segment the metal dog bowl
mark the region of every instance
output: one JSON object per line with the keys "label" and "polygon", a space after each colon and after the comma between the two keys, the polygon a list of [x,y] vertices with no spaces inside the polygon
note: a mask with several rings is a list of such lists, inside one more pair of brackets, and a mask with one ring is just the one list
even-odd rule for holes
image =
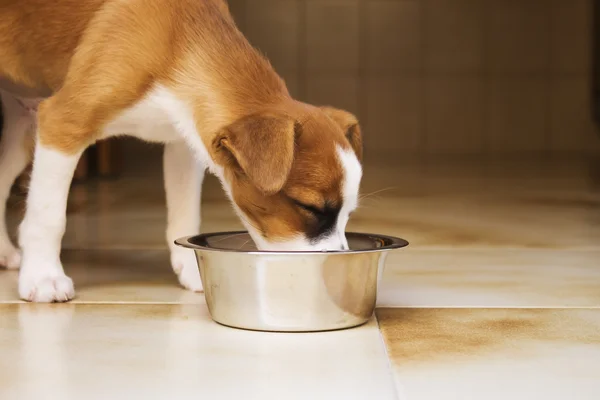
{"label": "metal dog bowl", "polygon": [[177,239],[176,244],[194,250],[199,267],[209,311],[213,320],[227,326],[251,330],[286,332],[302,332],[336,330],[358,326],[368,321],[375,308],[378,279],[389,251],[407,246],[408,242],[402,239],[381,235],[346,233],[350,250],[330,252],[304,252],[258,251],[247,232],[221,232]]}

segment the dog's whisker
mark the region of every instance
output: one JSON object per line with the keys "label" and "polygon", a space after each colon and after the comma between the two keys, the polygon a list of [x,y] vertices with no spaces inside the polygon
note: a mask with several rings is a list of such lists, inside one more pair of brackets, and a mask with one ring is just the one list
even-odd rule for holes
{"label": "dog's whisker", "polygon": [[216,243],[229,239],[234,237],[243,235],[243,233],[234,233],[236,234],[231,234],[223,237],[219,239],[214,241]]}
{"label": "dog's whisker", "polygon": [[387,187],[376,191],[359,196],[359,199],[362,200],[369,198],[380,193],[388,191],[397,189],[397,187]]}
{"label": "dog's whisker", "polygon": [[239,249],[243,249],[245,245],[246,246],[251,240],[250,238],[249,240],[245,241],[242,245],[237,248]]}

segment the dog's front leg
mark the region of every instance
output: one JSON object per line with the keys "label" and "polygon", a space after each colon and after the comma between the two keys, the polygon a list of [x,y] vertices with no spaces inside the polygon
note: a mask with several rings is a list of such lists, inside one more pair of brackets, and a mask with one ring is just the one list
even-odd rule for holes
{"label": "dog's front leg", "polygon": [[64,273],[60,258],[61,243],[66,224],[66,208],[70,184],[81,152],[67,153],[40,143],[39,138],[36,147],[25,216],[21,225],[19,240],[23,255],[19,283],[19,293],[22,299],[37,302],[61,302],[70,300],[74,295],[73,281]]}
{"label": "dog's front leg", "polygon": [[203,288],[194,254],[192,250],[179,247],[174,244],[174,240],[186,236],[198,234],[200,223],[200,197],[205,168],[198,163],[185,142],[181,141],[166,144],[164,155],[164,176],[168,213],[166,235],[171,255],[171,264],[181,283],[185,288],[195,291],[202,291]]}

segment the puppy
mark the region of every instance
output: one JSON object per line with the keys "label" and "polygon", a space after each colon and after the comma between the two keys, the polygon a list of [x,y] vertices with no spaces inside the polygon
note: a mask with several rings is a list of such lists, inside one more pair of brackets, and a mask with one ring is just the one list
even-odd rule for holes
{"label": "puppy", "polygon": [[[192,251],[173,246],[175,238],[199,233],[201,184],[205,169],[218,176],[237,214],[260,250],[340,250],[349,248],[344,233],[349,216],[356,207],[361,176],[362,143],[360,126],[353,114],[329,107],[317,107],[294,100],[268,61],[251,46],[237,28],[223,0],[7,0],[0,5],[0,87],[5,118],[0,163],[0,198],[2,217],[0,232],[0,263],[9,268],[20,267],[19,292],[22,299],[37,302],[62,302],[74,298],[73,281],[65,275],[60,259],[61,240],[65,230],[67,197],[74,170],[82,152],[96,141],[123,133],[148,141],[165,143],[164,172],[168,212],[167,238],[173,267],[183,287],[200,292],[202,287]],[[20,252],[10,243],[4,223],[5,203],[11,184],[29,162],[27,131],[35,131],[35,150],[26,213],[19,232]]]}

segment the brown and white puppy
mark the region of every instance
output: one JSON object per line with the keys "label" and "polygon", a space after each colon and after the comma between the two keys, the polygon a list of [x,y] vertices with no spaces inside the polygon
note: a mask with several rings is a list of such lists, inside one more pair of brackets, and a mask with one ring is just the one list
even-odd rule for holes
{"label": "brown and white puppy", "polygon": [[[41,302],[66,301],[74,296],[73,282],[63,272],[59,254],[66,223],[65,213],[70,182],[79,157],[86,147],[101,139],[125,133],[149,141],[166,143],[164,163],[168,213],[167,237],[173,267],[183,286],[193,290],[202,289],[192,252],[173,246],[173,239],[199,232],[200,187],[205,169],[219,177],[235,209],[260,249],[337,250],[348,248],[344,232],[350,214],[356,207],[361,174],[362,141],[356,117],[339,109],[307,105],[291,98],[283,80],[239,32],[223,0],[7,0],[0,2],[0,86],[5,118],[0,165],[0,197],[2,220],[0,227],[0,263],[9,268],[21,267],[18,290],[22,299]],[[37,128],[33,167],[25,217],[20,228],[19,242],[23,255],[10,243],[4,223],[4,208],[10,186],[29,161],[27,133],[34,124]]]}

